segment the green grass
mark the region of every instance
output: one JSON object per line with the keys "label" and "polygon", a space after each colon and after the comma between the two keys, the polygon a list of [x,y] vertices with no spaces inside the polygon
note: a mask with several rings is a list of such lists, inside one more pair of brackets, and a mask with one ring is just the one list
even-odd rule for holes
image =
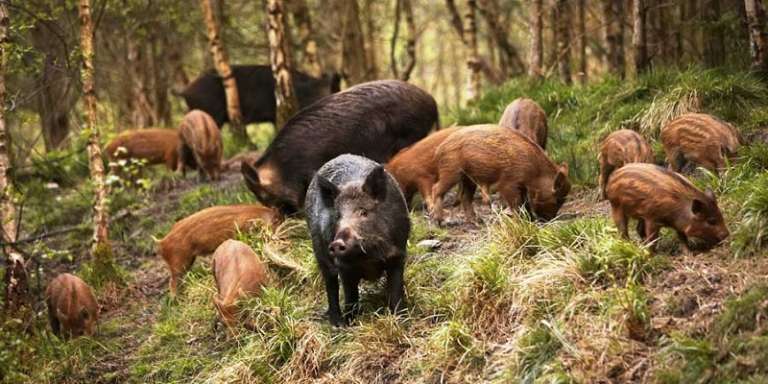
{"label": "green grass", "polygon": [[[236,234],[266,260],[275,279],[260,295],[241,302],[243,324],[232,335],[220,325],[210,298],[215,290],[208,257],[200,257],[182,284],[178,298],[148,296],[145,302],[128,301],[120,306],[127,314],[103,321],[97,336],[64,343],[48,334],[42,306],[31,333],[17,332],[17,325],[4,325],[0,331],[0,376],[3,382],[34,382],[89,381],[94,369],[122,354],[126,357],[120,370],[95,374],[119,382],[392,382],[491,382],[554,383],[616,381],[609,368],[637,362],[637,356],[650,359],[648,376],[653,382],[682,383],[709,377],[715,382],[762,382],[767,378],[768,338],[764,328],[768,290],[762,285],[734,294],[700,331],[686,332],[684,318],[673,331],[655,329],[655,316],[665,316],[679,304],[679,296],[663,297],[668,272],[687,267],[672,233],[665,231],[655,255],[636,241],[622,241],[608,215],[567,217],[548,223],[533,222],[521,214],[486,216],[483,227],[466,231],[436,227],[419,211],[413,211],[405,277],[408,313],[395,317],[385,309],[384,281],[361,283],[362,313],[349,328],[332,328],[325,317],[326,297],[304,220],[293,218],[274,231],[256,229]],[[658,155],[661,147],[653,139],[663,122],[687,110],[703,110],[733,122],[745,134],[768,125],[768,89],[749,74],[692,68],[682,71],[655,71],[634,82],[609,78],[584,86],[565,86],[553,81],[512,80],[448,117],[462,124],[496,122],[507,103],[522,95],[540,102],[550,118],[551,157],[570,163],[575,190],[594,187],[597,169],[595,150],[601,136],[623,126],[647,133]],[[209,206],[253,202],[253,197],[244,185],[199,184],[181,193],[169,187],[179,179],[163,170],[152,171],[152,184],[139,189],[116,189],[111,202],[112,215],[130,214],[113,222],[112,235],[127,257],[140,258],[127,282],[145,272],[166,267],[154,258],[154,239],[162,237],[176,221]],[[768,231],[768,146],[755,144],[744,147],[730,168],[718,177],[702,171],[692,180],[700,187],[714,190],[732,233],[731,242],[710,256],[727,265],[733,256],[762,258]],[[56,242],[41,242],[30,248],[47,263],[62,263],[66,269],[82,260],[77,245],[89,237],[90,193],[87,185],[77,180],[59,190],[49,190],[40,182],[24,183],[29,206],[25,230],[81,224],[84,229]],[[251,138],[263,150],[272,136],[272,126],[248,127]],[[225,154],[233,155],[245,147],[231,141],[225,129]],[[424,240],[439,240],[442,244],[434,249],[419,245]],[[43,207],[56,198],[56,210]],[[78,173],[74,163],[67,173]],[[136,342],[127,349],[125,339]]]}

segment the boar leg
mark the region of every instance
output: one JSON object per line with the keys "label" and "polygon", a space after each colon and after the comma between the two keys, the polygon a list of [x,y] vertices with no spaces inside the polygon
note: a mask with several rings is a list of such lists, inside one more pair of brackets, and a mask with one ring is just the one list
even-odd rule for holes
{"label": "boar leg", "polygon": [[[432,190],[435,183],[435,179],[431,178],[423,178],[418,181],[418,190],[424,202],[426,210],[429,212],[434,208],[434,202],[432,194]],[[410,208],[412,202],[413,192],[411,191],[406,197],[406,198]]]}
{"label": "boar leg", "polygon": [[604,166],[601,164],[599,184],[599,188],[601,192],[601,197],[606,200],[606,191],[605,191],[609,177],[614,170],[613,166],[609,164],[605,164]]}
{"label": "boar leg", "polygon": [[432,198],[434,206],[433,215],[434,220],[439,224],[441,224],[443,220],[443,197],[450,189],[460,181],[460,173],[453,171],[441,172],[438,181],[434,186],[432,190]]}
{"label": "boar leg", "polygon": [[473,200],[475,192],[476,192],[477,186],[470,178],[465,175],[461,180],[461,189],[462,187],[461,202],[462,208],[464,212],[466,221],[469,222],[475,222],[476,218],[475,212],[473,208]]}
{"label": "boar leg", "polygon": [[[404,296],[404,286],[403,279],[404,267],[403,262],[400,262],[387,269],[387,291],[388,307],[393,314],[397,314],[405,307]],[[405,259],[403,256],[401,260]]]}
{"label": "boar leg", "polygon": [[61,329],[59,320],[55,313],[56,311],[53,307],[49,305],[49,309],[48,313],[49,315],[49,319],[53,333],[57,336],[61,336]]}
{"label": "boar leg", "polygon": [[629,239],[627,224],[627,217],[625,213],[621,208],[616,206],[612,206],[611,211],[612,217],[619,232],[622,237],[627,240]]}
{"label": "boar leg", "polygon": [[646,224],[644,219],[640,218],[637,221],[636,231],[640,239],[645,240],[646,238]]}
{"label": "boar leg", "polygon": [[658,224],[652,220],[646,218],[644,225],[644,230],[645,234],[644,241],[646,244],[650,245],[652,252],[656,247],[656,241],[659,236],[659,232],[660,228]]}
{"label": "boar leg", "polygon": [[331,324],[335,326],[339,326],[343,324],[339,302],[339,286],[338,275],[327,271],[321,271],[324,279],[328,303],[328,311],[327,311]]}
{"label": "boar leg", "polygon": [[498,191],[501,196],[506,202],[509,208],[513,213],[518,212],[518,208],[520,207],[523,202],[522,194],[522,190],[519,185],[500,182],[498,187]]}
{"label": "boar leg", "polygon": [[342,284],[344,292],[344,315],[345,319],[350,320],[359,313],[359,285],[360,279],[348,276],[342,275]]}
{"label": "boar leg", "polygon": [[693,253],[688,246],[688,238],[686,234],[681,231],[676,231],[677,235],[679,239],[682,244],[683,252],[684,255],[689,255]]}

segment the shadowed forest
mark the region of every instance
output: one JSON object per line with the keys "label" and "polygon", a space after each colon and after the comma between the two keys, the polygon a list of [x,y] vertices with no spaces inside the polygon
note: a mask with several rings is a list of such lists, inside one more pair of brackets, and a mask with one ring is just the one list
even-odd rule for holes
{"label": "shadowed forest", "polygon": [[768,383],[768,28],[763,0],[201,0],[197,1],[77,0],[0,0],[0,267],[3,308],[0,318],[0,383]]}

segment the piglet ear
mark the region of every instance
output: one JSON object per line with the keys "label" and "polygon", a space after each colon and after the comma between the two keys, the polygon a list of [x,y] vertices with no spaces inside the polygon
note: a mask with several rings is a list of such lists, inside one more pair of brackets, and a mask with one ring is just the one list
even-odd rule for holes
{"label": "piglet ear", "polygon": [[707,188],[705,191],[705,196],[710,199],[714,201],[716,201],[716,198],[713,192],[710,188]]}
{"label": "piglet ear", "polygon": [[694,215],[699,216],[703,216],[706,212],[706,204],[702,201],[698,199],[693,199],[691,208]]}
{"label": "piglet ear", "polygon": [[567,162],[563,162],[560,166],[560,173],[562,173],[567,177],[569,174],[569,166]]}
{"label": "piglet ear", "polygon": [[321,175],[316,176],[320,194],[323,204],[327,207],[333,207],[336,199],[339,193],[338,187],[329,180]]}
{"label": "piglet ear", "polygon": [[379,165],[368,174],[363,185],[363,191],[372,197],[377,200],[382,201],[386,198],[387,188],[387,177],[383,166]]}

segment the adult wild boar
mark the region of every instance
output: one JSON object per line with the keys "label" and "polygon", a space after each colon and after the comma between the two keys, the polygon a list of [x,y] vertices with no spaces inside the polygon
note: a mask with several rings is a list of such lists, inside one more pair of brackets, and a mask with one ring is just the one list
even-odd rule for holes
{"label": "adult wild boar", "polygon": [[607,136],[601,143],[598,158],[600,167],[599,186],[603,198],[605,198],[605,187],[612,172],[626,164],[631,163],[654,163],[654,157],[653,150],[644,138],[636,132],[628,129],[622,129],[613,132]]}
{"label": "adult wild boar", "polygon": [[106,155],[110,161],[115,161],[123,159],[136,159],[145,160],[149,165],[160,164],[165,164],[169,170],[176,170],[178,163],[178,149],[180,141],[178,130],[172,129],[167,129],[149,128],[124,131],[107,144],[106,149]]}
{"label": "adult wild boar", "polygon": [[518,98],[508,105],[499,121],[498,125],[502,127],[513,129],[518,131],[539,145],[542,149],[546,149],[547,138],[548,134],[548,127],[546,113],[536,102],[531,99],[525,98]]}
{"label": "adult wild boar", "polygon": [[733,126],[710,115],[698,113],[689,113],[682,115],[666,124],[661,130],[660,136],[668,162],[674,171],[681,172],[688,164],[699,165],[716,173],[725,167],[726,159],[734,157],[740,145],[739,134]]}
{"label": "adult wild boar", "polygon": [[167,264],[171,275],[169,285],[171,295],[175,296],[177,289],[178,281],[192,265],[197,256],[211,253],[223,242],[234,237],[238,229],[244,231],[258,225],[274,228],[282,222],[283,218],[278,211],[256,204],[244,205],[215,206],[202,210],[175,223],[167,235],[158,242],[158,252]]}
{"label": "adult wild boar", "polygon": [[186,175],[186,164],[193,164],[198,170],[201,181],[207,176],[209,180],[218,180],[220,175],[223,147],[220,131],[210,115],[200,110],[192,110],[184,116],[179,128],[180,143],[178,168]]}
{"label": "adult wild boar", "polygon": [[249,246],[239,241],[230,239],[223,242],[215,251],[213,255],[212,270],[216,282],[217,292],[213,296],[213,301],[222,321],[227,327],[232,328],[235,324],[237,312],[237,301],[242,298],[258,295],[262,287],[266,285],[268,280],[268,267]]}
{"label": "adult wild boar", "polygon": [[405,201],[395,179],[385,171],[383,166],[369,159],[354,155],[341,155],[322,166],[313,179],[308,189],[305,209],[313,243],[313,250],[325,283],[328,302],[328,312],[331,323],[338,326],[342,323],[342,313],[339,304],[339,287],[338,278],[341,277],[345,299],[344,318],[349,321],[358,309],[358,285],[361,279],[376,281],[385,271],[387,276],[387,294],[388,306],[393,313],[404,307],[403,273],[406,256],[406,244],[410,230],[410,222]]}
{"label": "adult wild boar", "polygon": [[710,191],[702,192],[681,175],[670,170],[652,164],[635,163],[624,166],[613,173],[607,184],[606,194],[611,206],[612,217],[621,235],[629,239],[627,227],[629,218],[638,218],[637,233],[646,243],[652,243],[658,238],[660,227],[671,227],[676,231],[686,251],[704,251],[712,248],[728,237],[729,233],[717,204],[714,194]]}
{"label": "adult wild boar", "polygon": [[99,306],[90,287],[81,279],[69,273],[61,273],[48,284],[45,295],[48,309],[50,324],[55,335],[65,337],[77,337],[83,335],[93,335],[98,318]]}
{"label": "adult wild boar", "polygon": [[477,125],[462,129],[451,135],[437,148],[435,156],[438,169],[438,180],[432,191],[434,204],[433,217],[439,224],[443,219],[443,197],[455,184],[462,183],[462,205],[466,218],[472,222],[476,217],[472,206],[473,195],[478,185],[489,188],[494,186],[512,210],[522,205],[530,209],[532,214],[541,219],[550,220],[555,217],[570,190],[567,164],[557,165],[548,158],[540,146],[516,131],[493,125]]}
{"label": "adult wild boar", "polygon": [[[244,124],[263,122],[275,122],[276,116],[275,85],[274,79],[270,66],[266,65],[236,65],[231,67],[237,86],[241,112]],[[208,70],[193,81],[180,93],[190,110],[197,109],[203,110],[213,117],[219,127],[229,121],[226,106],[226,98],[221,78],[215,70]],[[298,71],[292,71],[292,77],[297,98],[300,108],[305,107],[325,96],[340,91],[340,78],[339,74],[325,75],[318,79]]]}
{"label": "adult wild boar", "polygon": [[242,172],[249,188],[263,204],[279,208],[285,213],[291,213],[303,206],[306,191],[313,175],[323,164],[339,155],[347,153],[363,155],[377,162],[385,162],[400,150],[424,137],[438,122],[437,106],[434,99],[427,93],[415,86],[398,80],[385,80],[361,84],[325,98],[304,109],[288,121],[259,160],[253,165],[243,165]]}

